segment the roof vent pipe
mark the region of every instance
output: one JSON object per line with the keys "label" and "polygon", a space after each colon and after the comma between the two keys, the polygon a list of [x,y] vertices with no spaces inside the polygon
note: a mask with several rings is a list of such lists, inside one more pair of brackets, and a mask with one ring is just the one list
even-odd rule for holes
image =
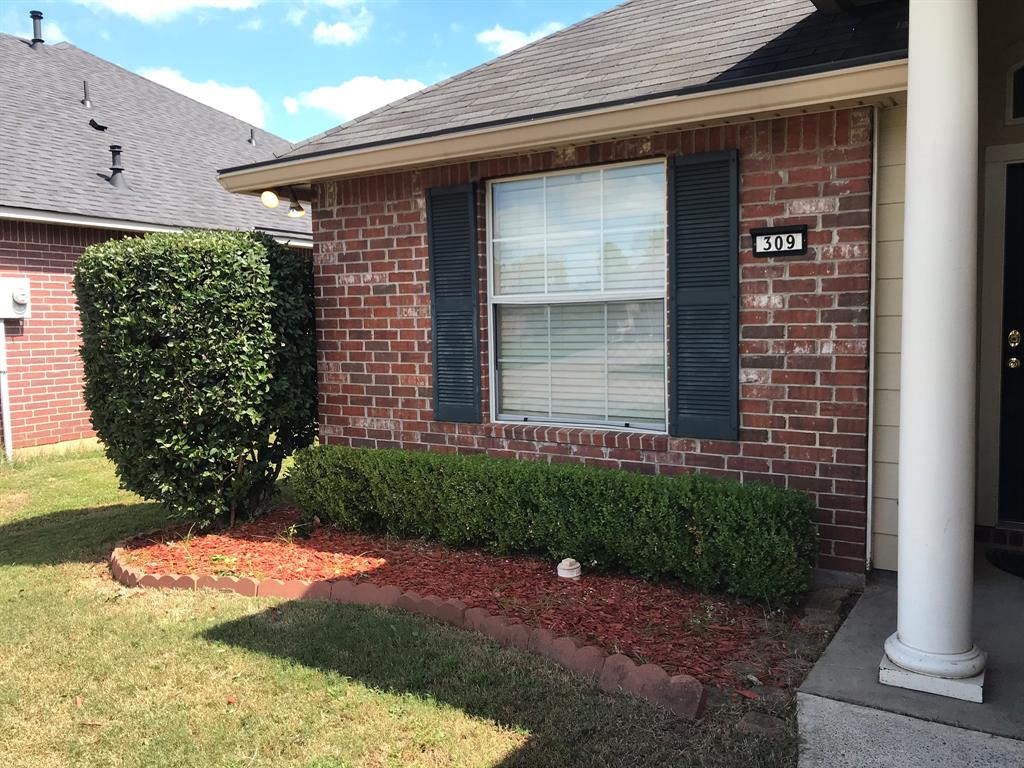
{"label": "roof vent pipe", "polygon": [[251,146],[256,146],[255,128],[250,128],[250,135],[247,141]]}
{"label": "roof vent pipe", "polygon": [[81,101],[82,105],[87,108],[91,108],[91,101],[89,97],[89,89],[87,81],[83,80],[83,97]]}
{"label": "roof vent pipe", "polygon": [[42,36],[42,25],[43,13],[37,10],[33,10],[29,12],[33,23],[33,38],[31,42],[31,46],[33,50],[44,43]]}
{"label": "roof vent pipe", "polygon": [[124,175],[124,170],[121,159],[121,153],[122,149],[121,145],[113,144],[109,147],[111,154],[111,167],[110,165],[111,174],[108,180],[114,187],[121,189],[127,189],[128,185]]}

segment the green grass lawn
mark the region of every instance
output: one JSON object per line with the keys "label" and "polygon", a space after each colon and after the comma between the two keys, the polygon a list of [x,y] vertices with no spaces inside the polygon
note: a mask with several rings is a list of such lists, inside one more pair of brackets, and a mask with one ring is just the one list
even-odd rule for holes
{"label": "green grass lawn", "polygon": [[638,700],[606,695],[542,659],[500,647],[470,633],[395,612],[319,603],[284,602],[210,593],[165,592],[125,589],[110,580],[105,561],[114,541],[167,523],[160,510],[119,489],[108,461],[95,452],[28,461],[0,474],[0,768],[63,766],[163,766],[340,768],[344,766],[724,766],[748,768],[794,764],[795,738],[792,711],[784,712],[790,731],[773,739],[741,735],[733,729],[741,709],[720,708],[696,725],[679,723],[669,714]]}

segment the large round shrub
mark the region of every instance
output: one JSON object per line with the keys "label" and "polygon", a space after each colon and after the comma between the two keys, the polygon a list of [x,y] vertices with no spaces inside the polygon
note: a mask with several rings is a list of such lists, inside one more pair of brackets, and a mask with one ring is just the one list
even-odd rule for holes
{"label": "large round shrub", "polygon": [[190,231],[110,241],[88,247],[77,265],[74,284],[81,319],[86,401],[96,430],[125,487],[149,499],[159,500],[173,512],[206,520],[257,512],[269,497],[285,456],[311,442],[316,429],[316,387],[311,262],[261,234],[214,231]]}

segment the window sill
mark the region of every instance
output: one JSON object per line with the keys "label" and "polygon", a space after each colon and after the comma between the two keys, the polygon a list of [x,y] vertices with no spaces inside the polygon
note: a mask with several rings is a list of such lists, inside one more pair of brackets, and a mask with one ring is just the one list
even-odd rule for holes
{"label": "window sill", "polygon": [[610,424],[606,425],[598,423],[550,421],[544,421],[539,418],[527,420],[520,418],[512,418],[499,416],[493,419],[493,423],[517,426],[553,427],[561,429],[595,431],[604,432],[616,432],[668,436],[667,428],[648,428],[637,426],[627,426]]}
{"label": "window sill", "polygon": [[606,427],[543,423],[535,422],[514,422],[495,420],[484,424],[491,437],[582,446],[593,446],[655,451],[668,451],[669,435],[665,432],[658,432],[620,427]]}

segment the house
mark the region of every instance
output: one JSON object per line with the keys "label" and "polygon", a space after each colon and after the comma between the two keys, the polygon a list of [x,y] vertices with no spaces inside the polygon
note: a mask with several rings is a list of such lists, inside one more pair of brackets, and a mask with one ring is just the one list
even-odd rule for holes
{"label": "house", "polygon": [[64,42],[52,45],[41,40],[39,12],[33,12],[36,40],[0,35],[0,278],[28,278],[30,316],[6,321],[10,393],[12,448],[21,449],[86,440],[94,434],[82,399],[77,316],[71,284],[75,262],[86,246],[112,238],[141,233],[193,227],[267,231],[298,247],[311,246],[309,218],[288,218],[286,205],[270,211],[257,200],[229,194],[216,183],[216,169],[226,165],[268,160],[291,149],[289,142],[195,101]]}
{"label": "house", "polygon": [[1017,2],[839,0],[633,0],[308,140],[276,159],[223,168],[219,180],[230,191],[252,195],[294,187],[312,202],[318,319],[321,439],[327,443],[467,452],[552,461],[578,461],[645,472],[701,472],[801,489],[817,501],[818,567],[860,581],[868,569],[899,570],[899,619],[885,646],[884,683],[980,700],[986,655],[974,644],[970,615],[974,536],[1019,547],[1024,519],[1021,311],[1015,293],[1024,288],[1024,18]]}

